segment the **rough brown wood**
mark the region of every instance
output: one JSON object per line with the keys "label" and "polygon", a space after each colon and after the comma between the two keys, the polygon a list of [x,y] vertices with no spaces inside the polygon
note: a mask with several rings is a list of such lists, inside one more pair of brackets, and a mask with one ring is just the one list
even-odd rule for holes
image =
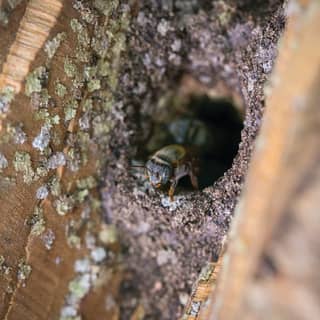
{"label": "rough brown wood", "polygon": [[[315,283],[311,284],[305,280],[316,279],[316,273],[299,267],[303,260],[313,260],[315,266],[319,264],[318,256],[317,235],[319,231],[315,226],[319,195],[319,136],[320,130],[319,103],[320,99],[319,92],[320,48],[318,39],[320,15],[320,7],[318,1],[310,1],[298,7],[300,11],[289,18],[287,29],[281,41],[280,52],[276,65],[276,69],[271,79],[272,93],[267,99],[267,108],[261,133],[257,140],[254,154],[243,194],[237,209],[231,237],[229,251],[226,256],[217,290],[212,298],[210,319],[245,319],[250,313],[252,319],[260,318],[264,311],[266,319],[276,318],[281,314],[284,319],[309,319],[313,319],[317,308],[313,301],[319,300],[319,292]],[[277,256],[276,267],[280,266],[280,276],[266,283],[257,281],[253,286],[259,288],[250,292],[254,276],[259,269],[264,251]],[[275,234],[280,242],[275,241],[270,242]],[[280,261],[286,261],[287,267],[281,266]],[[269,289],[267,294],[261,295],[264,289]],[[256,295],[260,305],[252,298]],[[300,273],[298,278],[291,272]],[[311,313],[302,312],[308,308]],[[298,242],[294,241],[295,237],[299,237]],[[299,308],[298,303],[301,308],[299,312],[295,313]]]}
{"label": "rough brown wood", "polygon": [[[10,276],[0,275],[0,318],[9,320],[28,319],[58,319],[62,307],[68,292],[68,286],[75,276],[74,264],[76,260],[88,255],[88,249],[83,245],[78,250],[67,245],[66,236],[66,225],[80,215],[81,211],[77,208],[66,217],[59,216],[54,208],[52,199],[43,201],[36,200],[35,195],[37,188],[43,183],[47,182],[50,176],[40,180],[30,186],[23,183],[21,175],[17,175],[10,164],[4,173],[0,172],[1,178],[7,176],[16,177],[16,183],[10,186],[1,186],[0,197],[0,210],[1,214],[0,233],[0,254],[5,260],[5,265],[10,267]],[[25,78],[30,71],[39,66],[47,64],[47,57],[43,50],[44,43],[58,33],[68,30],[69,41],[54,58],[50,79],[58,78],[66,83],[70,81],[63,72],[63,60],[66,55],[73,56],[76,46],[75,37],[70,30],[69,26],[71,18],[77,17],[78,13],[73,8],[71,2],[63,4],[59,1],[50,0],[46,1],[31,0],[24,11],[22,6],[12,12],[5,34],[7,38],[1,36],[1,52],[6,56],[0,76],[0,88],[7,86],[14,86],[16,95],[10,106],[10,112],[3,123],[23,123],[28,139],[19,149],[30,153],[36,167],[38,154],[32,147],[32,137],[36,136],[39,131],[39,122],[35,121],[30,100],[24,93],[25,83]],[[110,269],[110,275],[103,284],[93,292],[91,296],[82,303],[82,315],[89,315],[94,313],[100,318],[118,317],[116,305],[109,310],[105,309],[105,293],[110,292],[115,298],[121,277]],[[50,250],[46,249],[42,236],[35,236],[30,233],[30,227],[26,225],[26,221],[32,214],[35,207],[39,202],[44,211],[44,216],[46,223],[46,230],[54,230],[54,244]],[[93,164],[95,159],[78,173],[74,174],[66,173],[58,167],[57,174],[63,187],[74,184],[77,179],[94,173],[95,168]],[[26,282],[19,282],[17,276],[19,263],[22,259],[33,268]],[[8,158],[13,159],[17,146],[11,143],[1,143],[1,150]],[[65,128],[62,122],[58,129],[65,137],[69,128]],[[48,91],[55,93],[54,81],[49,82]],[[101,222],[99,216],[94,216],[91,222],[97,225]],[[57,103],[61,105],[61,98],[55,96]],[[2,43],[7,39],[11,39],[8,43]]]}

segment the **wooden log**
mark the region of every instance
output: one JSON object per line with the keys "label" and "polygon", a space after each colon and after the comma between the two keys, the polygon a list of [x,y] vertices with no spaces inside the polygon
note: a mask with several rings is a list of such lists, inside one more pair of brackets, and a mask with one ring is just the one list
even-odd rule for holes
{"label": "wooden log", "polygon": [[[319,107],[320,97],[319,93],[320,47],[318,39],[320,24],[320,6],[316,0],[297,4],[299,10],[289,17],[287,27],[281,42],[279,55],[271,81],[272,90],[266,101],[267,107],[260,135],[257,140],[244,191],[236,211],[236,216],[231,234],[231,243],[225,258],[217,290],[211,297],[210,319],[275,319],[281,315],[283,319],[315,319],[318,308],[314,301],[319,301],[319,293],[316,289],[316,278],[316,269],[303,268],[302,260],[313,261],[314,267],[319,265],[319,239],[319,220],[317,213],[320,186],[319,181],[319,150],[320,118]],[[266,253],[274,258],[275,268],[279,268],[277,275],[271,280],[254,280],[262,265]]]}

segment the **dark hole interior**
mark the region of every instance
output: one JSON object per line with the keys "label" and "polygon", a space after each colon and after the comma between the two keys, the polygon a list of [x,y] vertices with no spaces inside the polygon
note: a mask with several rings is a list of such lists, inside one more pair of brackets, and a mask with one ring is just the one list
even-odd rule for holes
{"label": "dark hole interior", "polygon": [[[241,139],[241,131],[243,127],[243,120],[239,111],[229,99],[212,99],[207,96],[195,96],[190,98],[188,104],[181,109],[172,111],[170,108],[170,115],[166,123],[154,121],[152,133],[147,143],[142,145],[138,153],[141,157],[145,159],[156,151],[169,144],[182,144],[191,148],[199,160],[199,167],[198,180],[200,189],[210,186],[231,166],[233,160],[237,153],[239,144]],[[178,183],[177,191],[182,188],[192,190],[191,182],[189,177],[185,176]]]}
{"label": "dark hole interior", "polygon": [[206,141],[202,148],[200,148],[200,161],[199,184],[200,188],[204,188],[213,184],[218,178],[222,176],[227,169],[231,167],[233,160],[237,153],[239,144],[241,139],[241,131],[243,127],[243,122],[240,113],[230,101],[224,99],[214,100],[205,96],[191,99],[190,106],[195,110],[194,117],[204,123],[209,133]]}

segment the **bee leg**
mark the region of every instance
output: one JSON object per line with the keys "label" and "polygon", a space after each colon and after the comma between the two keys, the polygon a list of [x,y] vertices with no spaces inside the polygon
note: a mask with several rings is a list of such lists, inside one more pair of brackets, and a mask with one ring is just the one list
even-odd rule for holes
{"label": "bee leg", "polygon": [[168,194],[170,198],[171,203],[173,200],[174,202],[174,197],[173,197],[177,183],[176,179],[175,181],[174,179],[171,183],[170,188]]}
{"label": "bee leg", "polygon": [[198,179],[195,173],[193,173],[195,172],[191,170],[189,174],[191,182],[192,185],[194,189],[198,190],[199,189],[198,180]]}

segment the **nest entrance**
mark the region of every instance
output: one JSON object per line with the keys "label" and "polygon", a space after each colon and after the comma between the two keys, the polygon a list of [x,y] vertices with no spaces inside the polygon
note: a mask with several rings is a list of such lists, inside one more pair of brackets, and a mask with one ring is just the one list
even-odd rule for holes
{"label": "nest entrance", "polygon": [[[200,94],[195,94],[192,92],[187,95],[180,95],[172,96],[166,101],[165,106],[159,107],[152,119],[152,131],[146,143],[142,143],[139,151],[140,157],[145,159],[153,153],[163,147],[170,144],[181,144],[190,148],[195,154],[199,160],[199,172],[198,177],[200,190],[210,186],[219,178],[231,167],[233,160],[237,153],[239,144],[241,140],[241,131],[243,127],[243,106],[239,103],[240,99],[234,99],[235,94],[223,86],[223,90],[216,90],[214,97],[205,91]],[[180,180],[178,187],[188,190],[192,190],[190,179],[186,176]]]}

